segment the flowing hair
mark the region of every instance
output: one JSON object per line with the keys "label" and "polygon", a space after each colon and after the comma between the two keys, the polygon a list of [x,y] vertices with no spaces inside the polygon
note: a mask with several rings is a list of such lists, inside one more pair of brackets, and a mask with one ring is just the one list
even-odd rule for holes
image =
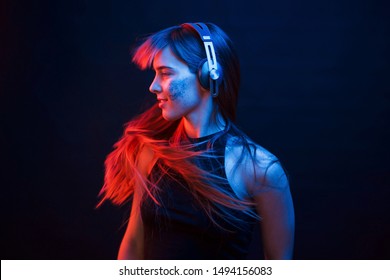
{"label": "flowing hair", "polygon": [[[131,199],[136,188],[140,187],[156,204],[160,204],[158,197],[159,191],[158,180],[147,174],[143,174],[139,169],[140,152],[145,148],[152,151],[162,175],[170,176],[174,173],[178,174],[187,184],[194,198],[212,221],[216,224],[215,215],[219,216],[227,220],[235,219],[227,209],[241,210],[249,215],[256,216],[251,209],[253,203],[249,200],[242,200],[220,186],[224,179],[205,171],[194,163],[193,159],[197,157],[212,157],[213,143],[220,137],[230,137],[232,132],[234,138],[239,140],[247,152],[253,159],[256,147],[248,142],[247,138],[233,123],[236,117],[236,110],[240,77],[239,62],[231,41],[221,29],[212,23],[207,23],[212,36],[218,61],[223,71],[223,78],[219,91],[219,95],[214,99],[213,114],[214,122],[218,113],[222,116],[227,124],[224,130],[214,136],[206,151],[196,151],[195,144],[189,142],[184,129],[182,120],[168,121],[164,119],[157,104],[133,119],[126,125],[123,136],[114,146],[114,150],[107,156],[105,163],[105,173],[104,184],[99,194],[101,198],[98,206],[108,199],[114,204],[121,205]],[[205,50],[198,34],[190,28],[179,25],[162,30],[145,38],[135,50],[132,61],[142,69],[150,68],[157,53],[166,47],[170,47],[174,54],[188,65],[191,72],[197,73],[200,62],[206,57]],[[245,155],[243,153],[236,166],[240,163]]]}

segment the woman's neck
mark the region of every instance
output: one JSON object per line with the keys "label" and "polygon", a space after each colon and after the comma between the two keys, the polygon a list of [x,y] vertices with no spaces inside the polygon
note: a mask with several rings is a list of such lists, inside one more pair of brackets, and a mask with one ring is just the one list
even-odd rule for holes
{"label": "woman's neck", "polygon": [[184,129],[187,135],[192,138],[198,138],[209,135],[215,133],[224,129],[227,124],[219,112],[215,117],[211,115],[209,116],[198,116],[198,118],[192,118],[184,117],[183,120]]}

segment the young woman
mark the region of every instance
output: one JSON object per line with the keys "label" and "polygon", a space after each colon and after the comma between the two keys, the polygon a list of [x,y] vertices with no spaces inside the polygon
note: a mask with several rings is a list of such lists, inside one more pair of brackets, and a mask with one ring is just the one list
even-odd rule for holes
{"label": "young woman", "polygon": [[128,123],[123,135],[106,159],[105,183],[101,191],[102,202],[108,200],[119,205],[132,200],[129,222],[118,253],[118,259],[244,259],[248,252],[254,224],[260,223],[264,257],[268,259],[292,259],[294,234],[294,210],[288,182],[283,168],[275,156],[254,142],[234,125],[240,77],[238,59],[228,36],[215,24],[187,23],[165,29],[147,37],[135,51],[133,61],[142,69],[153,68],[156,74],[149,89],[156,97],[158,103]]}

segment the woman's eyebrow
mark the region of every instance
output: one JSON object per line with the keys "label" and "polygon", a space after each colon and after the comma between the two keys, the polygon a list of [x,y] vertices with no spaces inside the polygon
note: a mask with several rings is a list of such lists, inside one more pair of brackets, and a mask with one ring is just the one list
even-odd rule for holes
{"label": "woman's eyebrow", "polygon": [[174,70],[174,68],[167,66],[161,65],[163,66],[158,66],[155,70],[155,71],[168,70]]}

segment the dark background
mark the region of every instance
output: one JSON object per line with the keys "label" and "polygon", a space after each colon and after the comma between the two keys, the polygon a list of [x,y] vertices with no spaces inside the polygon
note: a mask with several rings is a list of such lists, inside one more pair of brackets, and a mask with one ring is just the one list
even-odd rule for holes
{"label": "dark background", "polygon": [[388,1],[295,1],[291,0],[269,1],[100,1],[86,0],[50,1],[2,1],[0,12],[1,28],[0,128],[1,160],[1,259],[115,259],[128,211],[127,207],[118,208],[107,204],[96,211],[97,194],[102,186],[105,156],[110,152],[113,144],[121,135],[124,123],[141,111],[153,97],[147,90],[153,74],[140,71],[130,63],[129,50],[137,37],[181,22],[210,21],[221,26],[233,38],[241,60],[242,78],[238,125],[257,142],[278,156],[289,172],[296,213],[296,234],[295,259],[390,259],[390,168],[389,164],[390,42],[390,11]]}

